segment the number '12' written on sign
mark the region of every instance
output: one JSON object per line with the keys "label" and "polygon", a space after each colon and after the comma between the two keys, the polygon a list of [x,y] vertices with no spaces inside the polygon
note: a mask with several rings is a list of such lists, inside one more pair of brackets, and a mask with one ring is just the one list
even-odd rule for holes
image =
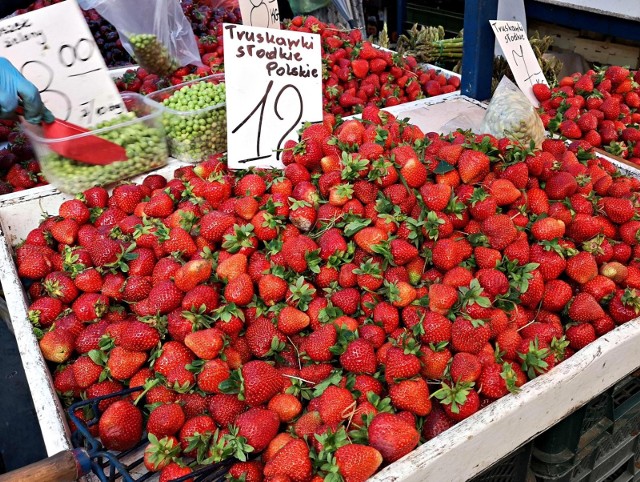
{"label": "number '12' written on sign", "polygon": [[251,167],[282,167],[282,150],[287,140],[297,139],[296,130],[303,121],[318,122],[322,120],[322,93],[320,35],[225,24],[224,29],[225,61],[225,80],[227,84],[228,161],[231,168],[240,169]]}

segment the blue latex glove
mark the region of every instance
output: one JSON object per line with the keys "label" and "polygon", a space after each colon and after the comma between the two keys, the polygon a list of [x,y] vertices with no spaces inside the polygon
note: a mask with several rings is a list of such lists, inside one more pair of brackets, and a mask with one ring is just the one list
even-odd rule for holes
{"label": "blue latex glove", "polygon": [[37,88],[30,82],[5,58],[0,58],[0,119],[7,119],[15,117],[19,102],[24,106],[24,117],[29,123],[38,124],[43,121],[48,123],[53,122],[54,118],[53,114],[44,106]]}

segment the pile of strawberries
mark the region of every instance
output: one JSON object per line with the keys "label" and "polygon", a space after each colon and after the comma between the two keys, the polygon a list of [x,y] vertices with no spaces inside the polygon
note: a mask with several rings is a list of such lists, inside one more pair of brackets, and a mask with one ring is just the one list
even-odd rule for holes
{"label": "pile of strawberries", "polygon": [[[449,78],[434,69],[424,69],[418,66],[414,57],[406,57],[374,47],[369,41],[363,41],[361,30],[341,30],[334,25],[321,22],[313,16],[297,16],[285,28],[294,31],[318,33],[322,38],[323,78],[323,105],[325,111],[337,115],[350,115],[360,111],[367,105],[389,107],[427,97],[435,96],[456,91],[460,86],[460,78],[453,76]],[[169,79],[162,79],[141,69],[128,71],[117,83],[120,91],[132,91],[146,94],[163,87],[222,71],[224,67],[222,23],[213,26],[209,23],[210,34],[197,39],[204,67],[187,66],[180,69]],[[191,10],[191,16],[196,16],[197,10]]]}
{"label": "pile of strawberries", "polygon": [[4,145],[0,150],[0,195],[9,193],[47,184],[40,171],[40,166],[38,162],[34,157],[34,153],[26,136],[17,129],[14,121],[4,120],[0,120],[0,145]]}
{"label": "pile of strawberries", "polygon": [[591,70],[583,74],[578,73],[560,80],[559,85],[551,89],[544,85],[534,85],[534,92],[540,103],[540,113],[543,123],[549,132],[558,134],[567,139],[581,139],[596,147],[601,147],[610,153],[622,157],[640,166],[640,131],[638,127],[640,123],[640,70],[634,73],[623,67],[611,66],[597,71]]}
{"label": "pile of strawberries", "polygon": [[319,33],[322,39],[324,110],[337,115],[349,115],[355,112],[360,112],[364,106],[373,104],[380,107],[397,105],[425,97],[429,97],[456,91],[460,85],[460,79],[453,76],[448,79],[433,69],[426,70],[419,67],[414,57],[410,56],[404,57],[398,54],[376,48],[368,41],[363,41],[361,30],[341,30],[333,24],[328,25],[311,16],[303,17],[297,16],[285,28],[294,31]]}
{"label": "pile of strawberries", "polygon": [[533,152],[503,139],[457,132],[445,138],[423,132],[370,105],[359,120],[338,120],[332,115],[302,130],[299,142],[286,145],[283,171],[229,171],[223,159],[213,158],[175,171],[173,180],[152,173],[140,184],[122,184],[112,191],[94,187],[69,200],[31,232],[15,252],[19,275],[29,284],[29,316],[37,332],[44,357],[51,362],[55,387],[65,403],[117,392],[127,387],[143,387],[145,391],[101,402],[104,413],[94,430],[108,450],[126,450],[148,433],[144,462],[149,471],[160,471],[160,482],[191,473],[193,466],[237,457],[230,474],[248,481],[283,480],[300,482],[326,480],[362,481],[475,412],[549,370],[589,343],[640,313],[640,181],[621,175],[608,161],[594,157],[585,142],[544,141],[541,151]]}

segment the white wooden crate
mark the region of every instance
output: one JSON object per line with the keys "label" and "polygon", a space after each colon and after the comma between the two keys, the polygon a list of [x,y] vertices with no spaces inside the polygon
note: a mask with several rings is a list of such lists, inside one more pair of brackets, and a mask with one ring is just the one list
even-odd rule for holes
{"label": "white wooden crate", "polygon": [[[463,481],[485,469],[590,400],[640,366],[640,318],[616,328],[543,376],[526,384],[519,394],[506,396],[384,469],[370,480],[377,482],[411,482],[424,480],[445,481]],[[56,213],[60,204],[69,197],[49,185],[0,200],[0,275],[17,341],[48,454],[52,455],[71,446],[66,422],[50,376],[27,317],[27,300],[13,261],[13,247],[36,225],[43,212]],[[484,105],[472,99],[459,96],[448,99],[428,99],[388,109],[397,115],[405,115],[426,130],[439,131],[441,126],[462,113],[474,113]],[[180,164],[175,162],[155,172],[169,177]]]}

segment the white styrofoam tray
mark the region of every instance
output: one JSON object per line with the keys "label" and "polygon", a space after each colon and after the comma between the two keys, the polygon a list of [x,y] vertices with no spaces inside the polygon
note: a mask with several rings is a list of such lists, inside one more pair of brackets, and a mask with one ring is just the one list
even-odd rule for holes
{"label": "white styrofoam tray", "polygon": [[[426,443],[373,477],[371,481],[386,482],[432,480],[463,481],[480,472],[587,402],[640,366],[640,359],[637,355],[640,345],[640,319],[636,319],[607,334],[543,376],[526,384],[519,394],[506,396],[450,429],[435,439]],[[50,185],[20,193],[16,197],[0,199],[0,278],[5,294],[14,330],[48,454],[51,455],[71,447],[67,426],[53,383],[27,317],[28,302],[13,260],[13,248],[37,224],[43,212],[56,213],[60,204],[71,196],[60,193]],[[450,99],[427,99],[420,102],[394,107],[394,114],[405,114],[414,119],[434,119],[438,116],[423,116],[423,110],[431,111],[430,106],[445,106],[439,119],[446,123],[450,111],[483,106],[472,99],[458,97]],[[155,172],[169,177],[180,164],[175,162]]]}

